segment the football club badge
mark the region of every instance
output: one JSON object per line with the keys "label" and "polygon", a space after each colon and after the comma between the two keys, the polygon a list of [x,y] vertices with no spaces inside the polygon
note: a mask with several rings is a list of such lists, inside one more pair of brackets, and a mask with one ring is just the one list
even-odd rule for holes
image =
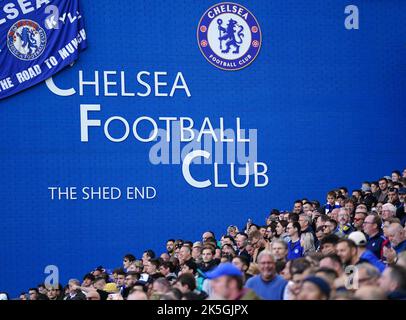
{"label": "football club badge", "polygon": [[24,19],[25,20],[20,20],[12,25],[8,33],[7,40],[7,44],[10,51],[14,56],[21,60],[34,60],[38,58],[43,52],[46,46],[46,34],[39,24],[32,20]]}
{"label": "football club badge", "polygon": [[258,22],[254,15],[244,7],[236,3],[224,2],[212,6],[206,11],[200,20],[197,31],[197,36],[199,48],[206,59],[213,65],[218,68],[229,71],[233,71],[243,69],[252,63],[259,53],[261,46],[262,39],[261,30]]}

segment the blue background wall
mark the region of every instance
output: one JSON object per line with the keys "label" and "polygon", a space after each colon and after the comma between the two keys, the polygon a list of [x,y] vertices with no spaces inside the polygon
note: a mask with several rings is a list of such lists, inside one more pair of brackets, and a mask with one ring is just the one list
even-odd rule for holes
{"label": "blue background wall", "polygon": [[[224,72],[210,65],[201,54],[196,43],[196,28],[201,15],[216,1],[97,1],[83,0],[82,4],[90,46],[74,66],[60,73],[54,80],[62,87],[77,87],[78,69],[88,74],[96,70],[125,70],[134,87],[136,74],[139,70],[168,71],[171,80],[179,70],[184,74],[192,94],[191,99],[179,94],[172,98],[94,97],[90,90],[83,96],[59,97],[49,91],[44,83],[0,102],[0,229],[0,288],[15,295],[44,280],[43,268],[51,263],[58,266],[64,283],[71,277],[79,277],[97,265],[112,267],[120,265],[123,254],[133,252],[139,257],[147,247],[163,252],[165,240],[171,237],[197,240],[206,228],[222,233],[229,224],[243,224],[249,217],[261,223],[271,208],[290,209],[294,200],[301,197],[324,199],[326,191],[337,186],[359,187],[362,180],[375,179],[405,166],[405,113],[406,1],[363,1],[240,1],[258,18],[263,34],[262,49],[256,61],[246,69],[236,72]],[[180,165],[154,166],[148,162],[149,147],[132,139],[120,144],[109,143],[99,130],[92,131],[89,144],[80,143],[80,103],[101,103],[103,120],[112,115],[121,115],[129,119],[146,114],[150,116],[191,116],[197,122],[206,116],[216,119],[221,116],[230,121],[241,116],[243,128],[258,128],[259,159],[270,165],[270,185],[265,188],[193,189],[183,180]],[[50,201],[47,186],[144,185],[157,186],[158,198],[151,201]],[[355,3],[360,9],[360,30],[349,31],[344,28],[344,7]],[[213,168],[206,166],[198,171],[208,175]]]}

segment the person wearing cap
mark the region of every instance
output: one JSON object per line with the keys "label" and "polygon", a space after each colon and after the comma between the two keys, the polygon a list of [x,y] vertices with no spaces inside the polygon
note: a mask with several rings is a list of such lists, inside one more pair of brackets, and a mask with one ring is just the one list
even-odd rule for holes
{"label": "person wearing cap", "polygon": [[254,276],[247,280],[245,287],[251,289],[261,298],[267,300],[282,300],[287,282],[282,276],[276,274],[275,260],[271,251],[263,250],[258,256],[257,260],[260,273],[259,275]]}
{"label": "person wearing cap", "polygon": [[330,296],[331,289],[329,284],[323,278],[315,276],[309,276],[303,280],[302,286],[300,291],[297,297],[297,300],[328,300]]}
{"label": "person wearing cap", "polygon": [[[367,240],[365,235],[361,231],[356,231],[351,233],[348,237],[348,241],[352,241],[356,246],[355,254],[352,257],[350,264],[355,265],[359,264],[364,262],[369,263],[377,268],[382,273],[385,268],[385,264],[378,259],[375,254],[366,248],[367,244]],[[339,241],[339,245],[340,243],[342,241]],[[347,242],[347,246],[348,244],[350,242]]]}
{"label": "person wearing cap", "polygon": [[208,298],[211,300],[260,300],[253,290],[243,287],[243,274],[236,266],[231,263],[224,263],[221,264],[213,270],[205,274],[205,277],[210,280],[211,290],[211,294]]}
{"label": "person wearing cap", "polygon": [[363,228],[366,235],[368,236],[367,249],[374,253],[377,258],[381,260],[381,254],[384,242],[385,242],[385,238],[382,233],[381,229],[382,221],[380,217],[376,214],[371,214],[366,217],[363,223]]}

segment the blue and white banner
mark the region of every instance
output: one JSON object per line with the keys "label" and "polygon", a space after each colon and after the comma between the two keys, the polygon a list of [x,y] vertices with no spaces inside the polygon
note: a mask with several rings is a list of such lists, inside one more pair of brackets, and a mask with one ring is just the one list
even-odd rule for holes
{"label": "blue and white banner", "polygon": [[86,35],[83,17],[79,7],[79,0],[38,0],[34,1],[0,0],[0,100],[32,86],[48,78],[72,63],[78,58],[79,53],[87,48]]}

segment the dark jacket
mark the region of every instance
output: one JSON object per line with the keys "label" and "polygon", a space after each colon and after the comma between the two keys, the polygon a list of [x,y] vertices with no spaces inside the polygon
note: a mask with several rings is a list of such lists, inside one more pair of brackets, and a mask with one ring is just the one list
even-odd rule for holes
{"label": "dark jacket", "polygon": [[72,298],[70,294],[68,294],[65,298],[65,300],[87,300],[86,296],[82,291],[78,290],[77,289],[75,297],[74,295]]}

